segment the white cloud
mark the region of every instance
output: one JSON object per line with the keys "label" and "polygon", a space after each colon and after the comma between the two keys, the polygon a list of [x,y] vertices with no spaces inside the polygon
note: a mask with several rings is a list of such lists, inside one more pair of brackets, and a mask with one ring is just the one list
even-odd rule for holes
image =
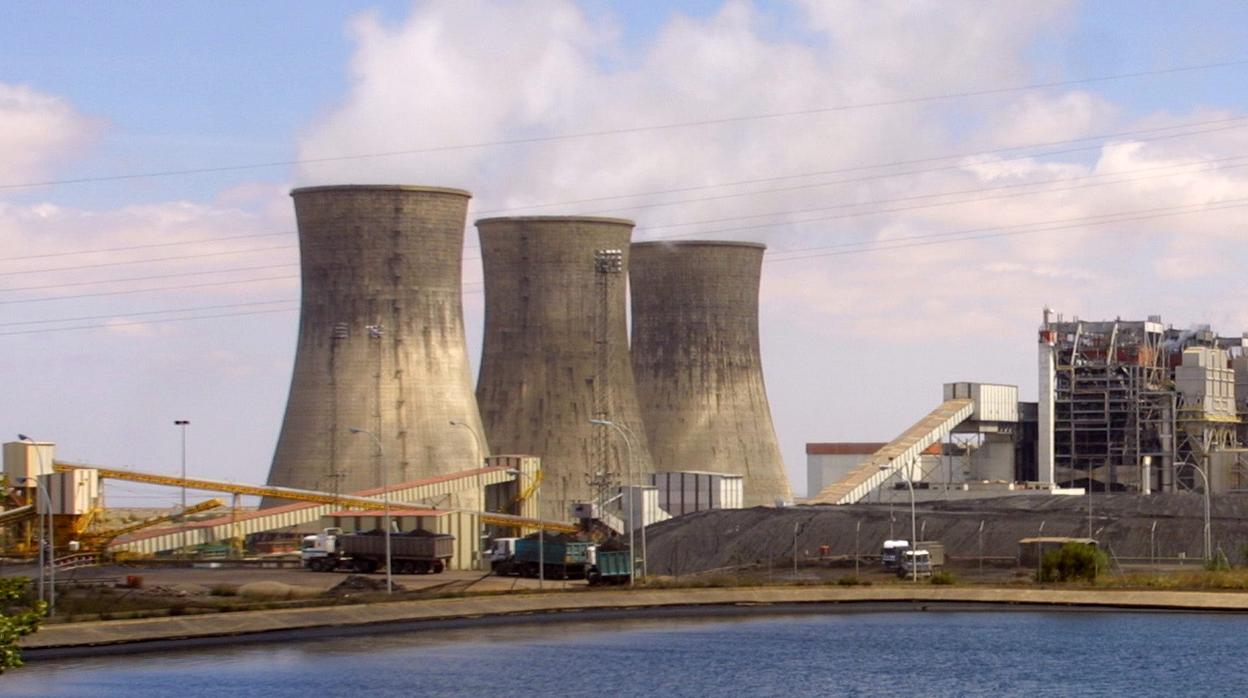
{"label": "white cloud", "polygon": [[25,183],[45,176],[54,165],[78,154],[91,142],[101,126],[100,122],[78,112],[63,98],[40,92],[26,86],[0,83],[0,183]]}

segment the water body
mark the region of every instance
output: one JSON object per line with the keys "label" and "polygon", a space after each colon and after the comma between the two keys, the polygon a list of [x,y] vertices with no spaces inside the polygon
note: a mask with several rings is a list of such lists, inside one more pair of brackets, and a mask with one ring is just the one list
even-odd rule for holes
{"label": "water body", "polygon": [[1044,612],[919,612],[909,611],[766,617],[708,621],[686,620],[527,625],[398,634],[72,660],[41,661],[0,678],[0,696],[262,697],[384,696],[772,696],[1057,696],[1242,695],[1248,674],[1248,617],[1231,615]]}

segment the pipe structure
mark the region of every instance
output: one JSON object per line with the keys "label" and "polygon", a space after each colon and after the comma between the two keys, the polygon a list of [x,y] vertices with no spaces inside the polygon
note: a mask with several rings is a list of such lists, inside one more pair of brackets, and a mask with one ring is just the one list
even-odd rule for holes
{"label": "pipe structure", "polygon": [[398,185],[353,185],[300,188],[292,192],[299,230],[302,280],[302,302],[297,350],[287,408],[268,479],[270,485],[340,493],[372,488],[377,476],[371,471],[372,445],[365,440],[348,438],[349,425],[376,432],[386,455],[387,481],[402,482],[479,467],[477,448],[446,428],[453,418],[480,432],[482,427],[473,388],[462,314],[462,246],[469,194],[462,190]]}
{"label": "pipe structure", "polygon": [[645,242],[633,244],[630,277],[632,293],[632,362],[639,400],[656,471],[706,471],[744,476],[744,506],[769,506],[792,500],[792,492],[776,437],[763,377],[759,332],[759,291],[765,245],[739,242],[687,241],[679,242]]}
{"label": "pipe structure", "polygon": [[590,419],[606,419],[633,429],[638,436],[633,455],[641,478],[653,472],[639,410],[628,352],[625,289],[632,221],[607,218],[539,216],[477,220],[481,244],[485,286],[485,327],[477,395],[488,443],[499,452],[541,456],[544,497],[542,517],[566,521],[573,503],[592,501],[623,474],[626,455],[623,447],[590,423]]}

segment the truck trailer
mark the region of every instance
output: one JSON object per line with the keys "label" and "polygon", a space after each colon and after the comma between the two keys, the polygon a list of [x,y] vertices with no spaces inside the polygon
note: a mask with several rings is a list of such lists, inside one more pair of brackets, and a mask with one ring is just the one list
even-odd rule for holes
{"label": "truck trailer", "polygon": [[[353,570],[368,573],[384,568],[386,557],[386,535],[381,531],[343,535],[341,529],[329,528],[318,534],[305,537],[301,553],[303,566],[314,571]],[[406,533],[393,533],[389,536],[392,572],[403,574],[441,573],[445,570],[454,553],[454,536],[423,531],[414,531]]]}

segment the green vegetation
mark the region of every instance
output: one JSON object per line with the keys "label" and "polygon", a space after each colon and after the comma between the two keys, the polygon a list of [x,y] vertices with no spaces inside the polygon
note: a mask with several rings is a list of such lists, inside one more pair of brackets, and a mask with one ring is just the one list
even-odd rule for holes
{"label": "green vegetation", "polygon": [[841,586],[869,586],[873,583],[871,581],[862,579],[856,576],[851,575],[838,578],[836,583]]}
{"label": "green vegetation", "polygon": [[1071,542],[1064,544],[1061,548],[1047,551],[1042,557],[1039,581],[1055,581],[1060,582],[1077,581],[1094,582],[1099,574],[1108,568],[1108,558],[1098,547],[1089,544]]}
{"label": "green vegetation", "polygon": [[3,605],[3,611],[0,615],[0,673],[11,668],[19,667],[23,664],[18,643],[20,638],[37,630],[46,610],[46,604],[41,600],[33,600],[30,590],[30,579],[24,577],[0,578],[0,601]]}
{"label": "green vegetation", "polygon": [[956,580],[953,574],[947,571],[941,571],[933,572],[929,582],[934,585],[954,585]]}
{"label": "green vegetation", "polygon": [[1231,566],[1227,557],[1223,551],[1219,548],[1210,560],[1206,563],[1205,568],[1207,571],[1218,572],[1222,572],[1231,570]]}

